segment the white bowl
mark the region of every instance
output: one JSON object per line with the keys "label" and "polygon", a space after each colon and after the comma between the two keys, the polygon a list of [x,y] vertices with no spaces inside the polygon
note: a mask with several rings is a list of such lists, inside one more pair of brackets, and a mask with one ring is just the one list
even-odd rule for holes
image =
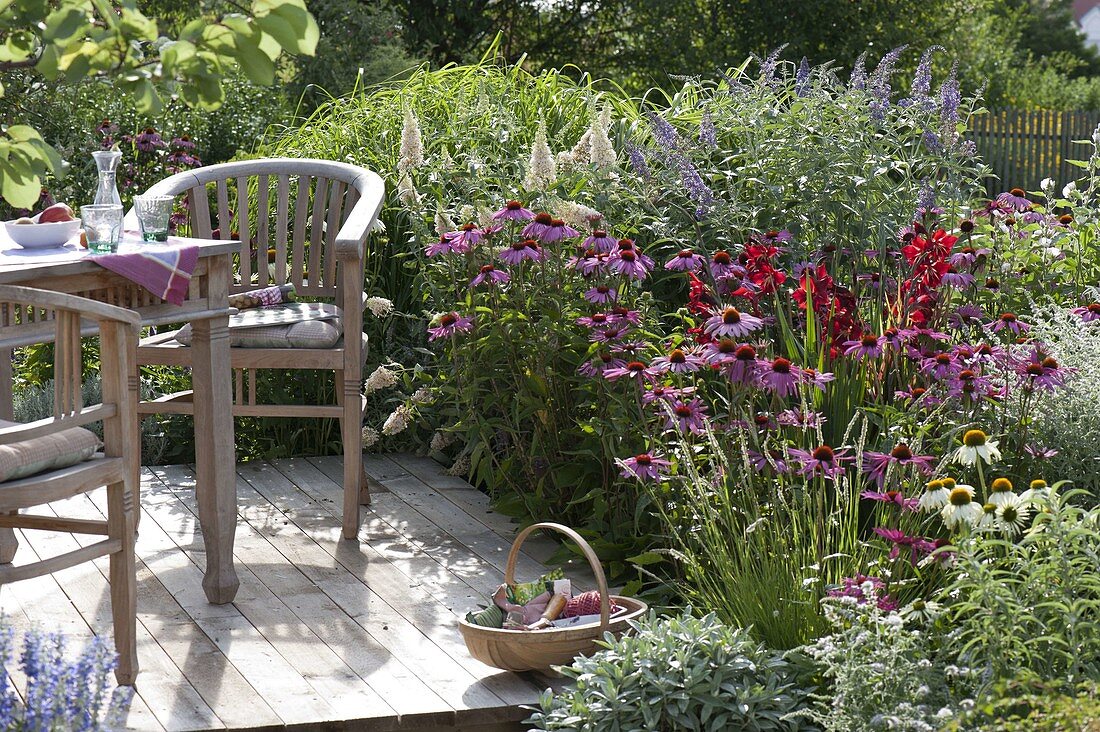
{"label": "white bowl", "polygon": [[45,248],[61,246],[76,236],[81,227],[81,220],[77,218],[69,221],[47,223],[17,224],[12,221],[4,222],[8,236],[17,244],[24,248]]}

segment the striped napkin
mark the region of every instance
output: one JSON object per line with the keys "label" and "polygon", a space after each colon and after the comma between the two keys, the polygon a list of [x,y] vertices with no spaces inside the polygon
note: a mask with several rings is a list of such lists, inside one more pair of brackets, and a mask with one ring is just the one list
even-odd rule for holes
{"label": "striped napkin", "polygon": [[198,245],[169,242],[162,244],[124,238],[117,253],[92,255],[89,259],[143,287],[158,297],[179,306],[185,301],[191,278],[198,260]]}

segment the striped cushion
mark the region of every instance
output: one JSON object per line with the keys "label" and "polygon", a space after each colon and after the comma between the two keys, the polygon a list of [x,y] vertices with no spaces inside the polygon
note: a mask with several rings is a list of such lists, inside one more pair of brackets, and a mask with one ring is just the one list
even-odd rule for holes
{"label": "striped cushion", "polygon": [[[231,347],[246,348],[296,348],[329,349],[335,346],[342,336],[342,313],[338,307],[326,304],[288,303],[268,308],[248,310],[230,317],[229,330]],[[175,336],[176,340],[183,345],[192,345],[192,329],[188,323]],[[253,324],[264,320],[278,324]]]}
{"label": "striped cushion", "polygon": [[[54,434],[4,445],[0,445],[0,482],[26,477],[47,471],[68,467],[91,458],[99,448],[100,442],[95,434],[83,428],[70,428]],[[13,427],[18,423],[0,420],[0,427]]]}

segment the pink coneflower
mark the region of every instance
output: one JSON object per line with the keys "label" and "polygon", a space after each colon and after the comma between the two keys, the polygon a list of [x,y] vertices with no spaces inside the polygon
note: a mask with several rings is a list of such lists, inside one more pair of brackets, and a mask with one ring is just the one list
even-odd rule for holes
{"label": "pink coneflower", "polygon": [[146,128],[134,138],[135,145],[140,152],[152,152],[159,148],[166,148],[167,144],[152,127]]}
{"label": "pink coneflower", "polygon": [[860,605],[865,605],[873,601],[881,612],[889,612],[898,608],[898,602],[885,592],[885,582],[879,578],[858,574],[854,577],[843,578],[841,586],[831,586],[825,591],[828,597],[851,597]]}
{"label": "pink coneflower", "polygon": [[656,384],[646,389],[642,393],[642,400],[643,404],[650,404],[654,402],[666,402],[671,403],[676,401],[683,397],[691,394],[695,391],[694,387],[690,387],[678,388],[665,385]]}
{"label": "pink coneflower", "polygon": [[945,379],[953,376],[961,369],[961,365],[955,355],[950,352],[939,352],[922,360],[921,369],[936,379]]}
{"label": "pink coneflower", "polygon": [[467,332],[473,328],[473,320],[469,317],[460,315],[456,312],[445,313],[440,319],[438,326],[428,328],[428,332],[431,340],[435,340],[455,335],[461,332]]}
{"label": "pink coneflower", "polygon": [[1073,370],[1062,368],[1055,358],[1036,352],[1029,360],[1018,365],[1016,370],[1022,385],[1032,388],[1039,388],[1051,391],[1064,385],[1067,377]]}
{"label": "pink coneflower", "polygon": [[590,341],[596,343],[610,343],[621,339],[630,333],[630,325],[626,323],[614,323],[606,326],[593,328],[589,337]]}
{"label": "pink coneflower", "polygon": [[719,279],[731,276],[740,276],[746,273],[744,269],[735,263],[730,253],[724,250],[719,250],[713,254],[710,263],[711,274],[715,279]]}
{"label": "pink coneflower", "polygon": [[518,265],[525,260],[538,260],[542,258],[542,251],[538,242],[533,239],[528,239],[515,242],[505,249],[500,252],[499,257],[507,263],[514,266]]}
{"label": "pink coneflower", "polygon": [[595,229],[591,235],[582,242],[583,249],[591,249],[599,253],[610,253],[616,250],[616,241],[613,237],[609,236],[605,230],[601,229]]}
{"label": "pink coneflower", "polygon": [[595,360],[586,362],[578,368],[578,373],[587,377],[593,377],[602,375],[606,370],[620,368],[626,365],[626,361],[607,352],[600,352]]}
{"label": "pink coneflower", "polygon": [[1001,314],[997,320],[993,321],[988,327],[993,332],[998,332],[1003,329],[1009,329],[1014,335],[1018,335],[1030,329],[1030,325],[1019,320],[1015,314],[1010,312],[1006,312]]}
{"label": "pink coneflower", "polygon": [[725,337],[734,338],[740,338],[760,329],[763,325],[762,319],[747,313],[743,313],[733,306],[728,306],[704,322],[704,331],[712,337],[721,338]]}
{"label": "pink coneflower", "polygon": [[818,412],[811,411],[807,412],[800,409],[791,408],[780,412],[776,416],[777,423],[782,426],[792,427],[796,427],[804,430],[809,429],[816,429],[824,425],[827,420],[825,416]]}
{"label": "pink coneflower", "polygon": [[1038,445],[1028,444],[1024,448],[1024,452],[1034,459],[1039,460],[1048,460],[1058,455],[1058,450],[1047,448]]}
{"label": "pink coneflower", "polygon": [[[759,375],[756,360],[756,351],[753,346],[746,344],[736,346],[730,359],[724,354],[717,354],[724,360],[720,361],[725,365],[724,372],[731,382],[740,384],[753,385],[757,383]],[[727,338],[718,344],[729,342]]]}
{"label": "pink coneflower", "polygon": [[841,345],[845,348],[844,355],[853,356],[861,359],[876,358],[880,357],[883,353],[883,349],[886,342],[885,338],[872,333],[864,334],[857,340],[848,340]]}
{"label": "pink coneflower", "polygon": [[540,239],[550,227],[553,223],[553,218],[550,214],[543,212],[536,214],[531,222],[527,224],[521,232],[521,235],[526,238]]}
{"label": "pink coneflower", "polygon": [[931,473],[935,459],[933,456],[914,455],[908,445],[901,442],[888,453],[882,453],[869,451],[864,454],[863,470],[870,476],[881,489],[885,479],[885,475],[890,465],[913,465],[921,472],[927,474]]}
{"label": "pink coneflower", "polygon": [[433,257],[443,254],[449,253],[462,254],[468,252],[470,249],[469,243],[463,239],[451,239],[445,233],[438,241],[428,246],[425,251],[426,256]]}
{"label": "pink coneflower", "polygon": [[535,214],[531,211],[525,208],[521,202],[516,200],[509,200],[502,209],[495,212],[491,217],[495,220],[520,221],[529,221],[535,218]]}
{"label": "pink coneflower", "polygon": [[1008,191],[1000,193],[996,198],[997,203],[1016,212],[1022,212],[1031,210],[1032,204],[1026,197],[1026,193],[1023,189],[1017,188],[1013,188]]}
{"label": "pink coneflower", "polygon": [[889,556],[891,560],[896,559],[900,554],[903,547],[909,549],[911,564],[916,565],[918,561],[935,550],[936,546],[934,542],[920,536],[911,536],[900,530],[883,527],[877,527],[873,529],[874,533],[892,544]]}
{"label": "pink coneflower", "polygon": [[[740,345],[735,340],[728,338],[721,338],[705,344],[704,349],[704,357],[707,362],[713,365],[728,363],[733,360]],[[749,349],[753,348],[749,345]]]}
{"label": "pink coneflower", "polygon": [[788,230],[772,230],[761,234],[759,238],[762,243],[774,246],[778,249],[777,245],[786,243],[792,240],[792,236]]}
{"label": "pink coneflower", "polygon": [[766,470],[771,470],[781,474],[789,472],[790,468],[787,463],[785,454],[781,450],[775,449],[770,449],[766,455],[752,450],[747,451],[750,463],[755,471],[762,472]]}
{"label": "pink coneflower", "polygon": [[610,270],[618,274],[630,277],[637,280],[644,280],[653,266],[653,260],[632,248],[619,249],[619,250],[611,256],[609,265]]}
{"label": "pink coneflower", "polygon": [[585,276],[588,276],[606,268],[610,261],[610,255],[597,252],[593,249],[589,249],[581,256],[575,256],[570,258],[568,264]]}
{"label": "pink coneflower", "polygon": [[942,275],[941,282],[945,285],[957,289],[965,289],[975,283],[975,277],[971,273],[959,272],[952,266],[947,272]]}
{"label": "pink coneflower", "polygon": [[863,498],[878,502],[891,504],[901,509],[909,511],[916,511],[919,503],[919,498],[905,498],[904,494],[896,490],[889,490],[885,491],[865,491],[860,494]]}
{"label": "pink coneflower", "polygon": [[510,274],[504,271],[497,270],[493,264],[488,264],[481,267],[478,274],[471,282],[469,287],[476,287],[483,283],[487,283],[491,285],[506,283],[510,280]]}
{"label": "pink coneflower", "polygon": [[1100,303],[1090,303],[1090,304],[1073,309],[1072,313],[1078,316],[1083,322],[1090,322],[1100,320]]}
{"label": "pink coneflower", "polygon": [[692,351],[679,348],[673,348],[668,355],[659,357],[653,360],[652,367],[660,372],[689,373],[699,370],[705,363],[704,359]]}
{"label": "pink coneflower", "polygon": [[990,393],[993,387],[991,381],[972,369],[967,368],[960,371],[953,378],[948,380],[948,396],[954,398],[964,397],[974,399],[984,396]]}
{"label": "pink coneflower", "polygon": [[688,249],[682,250],[665,264],[665,269],[677,271],[695,271],[702,267],[705,263],[705,259],[701,256]]}
{"label": "pink coneflower", "polygon": [[843,463],[852,460],[847,454],[847,449],[836,451],[826,445],[822,445],[810,451],[793,448],[789,450],[790,455],[801,463],[801,468],[800,472],[804,475],[809,476],[820,473],[825,478],[834,480],[843,474],[844,470]]}
{"label": "pink coneflower", "polygon": [[617,291],[613,288],[607,285],[598,285],[591,288],[584,293],[584,298],[588,301],[597,304],[604,304],[614,302],[617,298]]}
{"label": "pink coneflower", "polygon": [[604,377],[613,381],[623,377],[627,377],[638,380],[650,381],[660,373],[641,361],[630,361],[619,368],[609,369],[604,372]]}
{"label": "pink coneflower", "polygon": [[989,256],[990,250],[986,248],[975,248],[970,246],[966,246],[957,252],[953,253],[948,256],[948,261],[951,266],[959,268],[971,267],[980,260],[983,260]]}
{"label": "pink coneflower", "polygon": [[574,237],[579,236],[580,232],[567,225],[562,219],[552,219],[550,224],[537,238],[544,243],[551,243]]}
{"label": "pink coneflower", "polygon": [[966,304],[958,307],[949,317],[949,324],[956,329],[962,330],[973,325],[981,325],[984,318],[984,312],[980,306],[972,304]]}
{"label": "pink coneflower", "polygon": [[623,341],[615,344],[612,348],[613,353],[623,354],[629,357],[633,357],[648,350],[649,346],[648,342],[644,341]]}
{"label": "pink coneflower", "polygon": [[702,434],[705,430],[706,407],[701,399],[695,398],[688,402],[676,401],[671,405],[671,412],[666,427],[671,428],[676,428],[683,432],[690,432],[694,434]]}
{"label": "pink coneflower", "polygon": [[659,480],[663,478],[661,471],[671,466],[669,461],[651,453],[642,453],[633,457],[622,459],[616,459],[616,463],[622,470],[620,475],[625,478],[636,478],[640,480]]}
{"label": "pink coneflower", "polygon": [[828,372],[819,372],[811,368],[804,368],[801,372],[800,377],[802,381],[824,392],[827,384],[835,380],[835,374]]}
{"label": "pink coneflower", "polygon": [[757,368],[759,381],[767,388],[774,392],[779,396],[788,396],[795,393],[801,380],[801,370],[788,359],[782,357],[778,357],[770,361],[764,360],[758,362]]}
{"label": "pink coneflower", "polygon": [[610,320],[615,323],[626,322],[635,325],[639,325],[641,321],[641,315],[640,311],[634,310],[621,306],[614,306],[609,313]]}
{"label": "pink coneflower", "polygon": [[590,316],[584,316],[577,318],[575,322],[579,325],[590,328],[602,327],[614,324],[615,320],[610,314],[601,312],[602,313],[596,313]]}
{"label": "pink coneflower", "polygon": [[471,247],[481,242],[485,236],[485,232],[477,227],[475,223],[467,223],[455,231],[443,233],[442,238],[449,240],[454,245],[461,241],[465,245],[467,250]]}

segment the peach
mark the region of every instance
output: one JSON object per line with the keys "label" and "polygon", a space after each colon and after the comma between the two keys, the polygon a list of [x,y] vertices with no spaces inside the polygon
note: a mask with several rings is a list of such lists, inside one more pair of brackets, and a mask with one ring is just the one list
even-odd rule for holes
{"label": "peach", "polygon": [[66,203],[56,203],[43,211],[38,217],[38,223],[49,223],[71,221],[75,218],[73,210]]}

